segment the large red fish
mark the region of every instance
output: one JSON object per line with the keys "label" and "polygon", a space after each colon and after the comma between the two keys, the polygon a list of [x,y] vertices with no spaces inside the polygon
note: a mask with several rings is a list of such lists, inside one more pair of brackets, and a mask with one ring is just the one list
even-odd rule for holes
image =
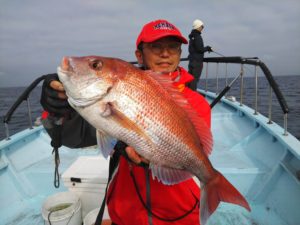
{"label": "large red fish", "polygon": [[175,184],[190,178],[194,175],[200,180],[201,186],[200,214],[201,224],[205,224],[209,216],[214,212],[221,201],[229,202],[240,205],[250,210],[248,203],[240,193],[226,180],[224,176],[214,169],[207,156],[212,150],[212,136],[210,130],[202,119],[194,111],[176,88],[174,88],[168,75],[141,70],[126,62],[119,59],[91,56],[85,57],[64,57],[58,71],[59,78],[64,86],[71,106],[84,118],[97,129],[97,135],[98,143],[105,157],[111,154],[115,139],[121,140],[134,148],[138,153],[149,161],[149,167],[152,171],[153,176],[165,184]]}

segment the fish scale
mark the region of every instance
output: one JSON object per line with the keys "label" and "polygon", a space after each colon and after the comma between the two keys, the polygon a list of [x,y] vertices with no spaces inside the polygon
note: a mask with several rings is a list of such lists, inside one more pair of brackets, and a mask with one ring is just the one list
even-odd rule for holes
{"label": "fish scale", "polygon": [[[116,88],[116,94],[109,99],[112,101],[117,101],[119,109],[130,119],[135,122],[139,126],[143,127],[150,136],[152,134],[153,143],[157,145],[157,150],[155,151],[160,151],[160,154],[153,154],[152,158],[156,163],[163,164],[168,164],[161,161],[161,157],[167,160],[170,155],[168,152],[173,150],[174,148],[168,150],[171,142],[173,142],[176,135],[172,135],[173,132],[166,129],[162,125],[159,118],[164,117],[165,119],[164,121],[167,126],[171,126],[172,120],[159,113],[154,112],[161,106],[157,106],[157,103],[149,101],[153,104],[149,104],[145,107],[140,107],[148,99],[144,95],[136,94],[139,92],[134,92],[132,88],[133,84],[125,84],[121,82]],[[168,108],[167,112],[170,114],[175,110],[172,108]],[[131,111],[128,111],[128,105],[131,105]],[[178,152],[174,150],[173,155],[179,154]],[[138,118],[146,118],[142,120]],[[174,157],[169,158],[174,160]],[[140,149],[142,151],[144,147]],[[178,133],[179,131],[175,132]],[[158,137],[159,139],[155,138]]]}

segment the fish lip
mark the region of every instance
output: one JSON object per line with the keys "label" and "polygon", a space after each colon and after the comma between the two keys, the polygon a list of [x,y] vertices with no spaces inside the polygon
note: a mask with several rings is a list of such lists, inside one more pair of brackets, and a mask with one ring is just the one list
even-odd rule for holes
{"label": "fish lip", "polygon": [[70,79],[68,78],[71,73],[70,71],[64,70],[59,66],[58,68],[57,66],[57,71],[58,77],[60,81],[61,82],[65,80],[66,80]]}
{"label": "fish lip", "polygon": [[59,67],[58,65],[57,70],[60,72],[66,73],[67,71],[62,69],[60,65]]}
{"label": "fish lip", "polygon": [[61,76],[65,76],[71,74],[72,72],[62,69],[59,65],[57,68],[57,72],[59,77]]}

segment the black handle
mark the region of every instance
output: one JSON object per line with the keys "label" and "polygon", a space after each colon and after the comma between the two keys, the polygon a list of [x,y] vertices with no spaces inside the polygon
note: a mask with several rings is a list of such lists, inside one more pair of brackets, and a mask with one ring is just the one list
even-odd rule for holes
{"label": "black handle", "polygon": [[210,105],[211,108],[213,108],[220,100],[230,89],[230,86],[226,86],[222,91],[217,97],[217,99],[216,97]]}

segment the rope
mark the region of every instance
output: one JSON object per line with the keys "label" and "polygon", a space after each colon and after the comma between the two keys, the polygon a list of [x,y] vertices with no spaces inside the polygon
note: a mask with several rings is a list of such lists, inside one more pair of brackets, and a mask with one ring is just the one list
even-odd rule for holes
{"label": "rope", "polygon": [[60,180],[58,168],[59,168],[60,161],[59,152],[59,147],[63,146],[62,145],[61,141],[62,123],[62,119],[60,122],[60,120],[56,122],[61,124],[55,124],[52,132],[53,134],[51,142],[51,146],[53,147],[52,155],[54,153],[55,168],[54,175],[54,184],[55,188],[59,188],[60,184]]}
{"label": "rope", "polygon": [[54,184],[55,188],[59,188],[60,184],[59,170],[58,170],[60,162],[60,159],[58,149],[57,147],[54,147],[52,153],[52,154],[54,153],[55,168],[54,175]]}

